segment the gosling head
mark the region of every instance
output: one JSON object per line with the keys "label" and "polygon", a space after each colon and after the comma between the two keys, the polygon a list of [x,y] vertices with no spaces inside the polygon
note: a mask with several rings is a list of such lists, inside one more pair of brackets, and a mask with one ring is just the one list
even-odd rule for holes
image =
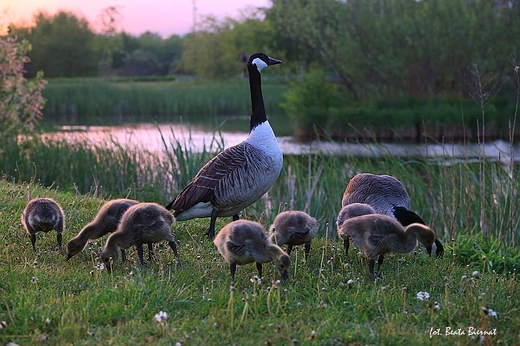
{"label": "gosling head", "polygon": [[412,223],[405,228],[405,232],[413,232],[416,234],[418,242],[425,246],[428,253],[431,257],[432,250],[432,246],[436,239],[436,235],[434,231],[429,227],[423,224],[417,223]]}
{"label": "gosling head", "polygon": [[101,260],[105,267],[110,273],[112,265],[112,264],[116,262],[118,258],[119,254],[118,253],[117,248],[115,249],[105,247],[101,254]]}
{"label": "gosling head", "polygon": [[275,265],[279,268],[282,273],[282,279],[284,280],[288,280],[288,271],[291,264],[291,261],[289,255],[288,255],[284,252],[278,255],[274,260]]}
{"label": "gosling head", "polygon": [[67,247],[67,251],[68,251],[66,259],[67,261],[74,256],[83,250],[85,244],[82,243],[79,239],[73,238],[68,242]]}
{"label": "gosling head", "polygon": [[359,216],[370,214],[374,214],[376,213],[373,207],[367,204],[363,203],[352,203],[343,207],[339,213],[337,219],[336,224],[338,228],[348,219]]}

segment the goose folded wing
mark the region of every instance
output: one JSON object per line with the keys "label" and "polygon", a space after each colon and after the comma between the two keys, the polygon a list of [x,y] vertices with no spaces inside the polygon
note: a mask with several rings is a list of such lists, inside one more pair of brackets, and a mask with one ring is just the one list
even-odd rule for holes
{"label": "goose folded wing", "polygon": [[215,191],[222,183],[225,180],[236,171],[242,169],[246,163],[244,155],[244,150],[238,145],[226,149],[216,156],[202,167],[197,174],[192,180],[166,208],[171,209],[178,213],[188,209],[200,202],[209,202],[213,200],[215,195]]}

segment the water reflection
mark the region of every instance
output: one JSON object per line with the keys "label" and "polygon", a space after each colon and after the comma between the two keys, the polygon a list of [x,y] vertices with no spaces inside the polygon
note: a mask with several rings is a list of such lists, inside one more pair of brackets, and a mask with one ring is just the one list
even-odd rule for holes
{"label": "water reflection", "polygon": [[[183,147],[193,152],[216,151],[236,144],[247,138],[248,134],[244,132],[211,132],[196,126],[173,124],[141,124],[137,125],[113,126],[62,126],[61,131],[49,135],[54,138],[72,141],[85,140],[94,145],[117,145],[130,148],[142,148],[152,152],[162,153],[165,147],[163,141],[168,145],[179,142]],[[476,159],[482,157],[506,163],[510,162],[512,152],[515,163],[520,161],[520,149],[518,145],[511,147],[508,142],[498,141],[486,143],[482,145],[472,144],[363,144],[317,141],[302,143],[297,141],[292,137],[284,136],[278,138],[283,153],[295,155],[307,154],[319,152],[329,155],[344,155],[366,157],[379,157],[387,155],[402,157],[454,158],[469,159]]]}

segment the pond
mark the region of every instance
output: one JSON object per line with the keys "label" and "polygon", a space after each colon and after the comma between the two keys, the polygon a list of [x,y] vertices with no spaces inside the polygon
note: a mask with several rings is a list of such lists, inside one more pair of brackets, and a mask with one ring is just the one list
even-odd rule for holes
{"label": "pond", "polygon": [[[85,140],[94,145],[117,145],[130,148],[142,148],[152,152],[162,153],[166,142],[168,146],[172,143],[181,143],[183,147],[195,152],[219,150],[236,144],[247,138],[248,133],[231,131],[209,131],[200,126],[177,124],[145,124],[114,126],[60,126],[60,131],[47,134],[49,137],[71,141]],[[391,143],[385,144],[351,143],[324,141],[299,142],[292,136],[279,136],[278,140],[283,153],[287,155],[300,155],[320,152],[329,155],[345,155],[363,157],[378,157],[389,155],[400,157],[426,157],[434,159],[456,158],[468,160],[475,160],[482,157],[506,163],[510,163],[511,153],[515,162],[520,162],[520,145],[512,146],[508,143],[500,140],[482,144],[403,144]]]}

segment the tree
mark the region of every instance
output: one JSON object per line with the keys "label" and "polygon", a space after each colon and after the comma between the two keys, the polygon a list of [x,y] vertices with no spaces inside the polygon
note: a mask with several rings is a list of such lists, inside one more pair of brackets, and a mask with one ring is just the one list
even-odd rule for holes
{"label": "tree", "polygon": [[23,73],[24,64],[29,61],[27,54],[31,48],[30,44],[26,41],[17,42],[16,38],[10,36],[5,37],[0,37],[0,72],[1,76],[0,83],[0,136],[3,140],[7,138],[11,139],[24,130],[32,130],[35,124],[42,116],[42,110],[44,106],[44,100],[41,94],[46,82],[43,78],[43,73],[39,72],[33,80],[28,80],[24,78]]}
{"label": "tree", "polygon": [[29,55],[31,61],[26,64],[27,77],[36,77],[37,71],[44,70],[46,77],[62,77],[93,76],[97,74],[100,52],[95,49],[94,44],[95,34],[90,30],[88,22],[84,19],[80,19],[71,13],[60,11],[52,17],[40,12],[36,16],[34,28],[14,28],[13,33],[28,40],[32,45],[33,49]]}

